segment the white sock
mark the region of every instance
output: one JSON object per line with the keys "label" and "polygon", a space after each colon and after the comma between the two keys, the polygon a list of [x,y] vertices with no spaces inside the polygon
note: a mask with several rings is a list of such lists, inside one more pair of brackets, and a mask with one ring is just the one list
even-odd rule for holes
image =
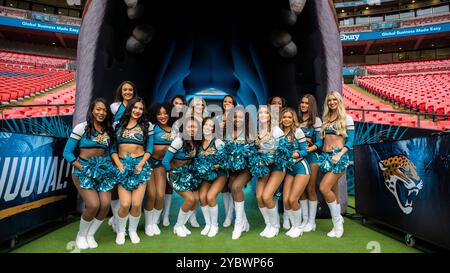
{"label": "white sock", "polygon": [[273,209],[266,208],[269,218],[270,223],[273,227],[278,228],[280,227],[279,221],[279,217],[277,207],[271,208]]}
{"label": "white sock", "polygon": [[201,211],[202,211],[205,222],[205,225],[209,225],[211,224],[211,220],[210,211],[208,206],[207,206],[202,207],[201,205]]}
{"label": "white sock", "polygon": [[308,217],[308,222],[310,223],[314,223],[315,221],[317,209],[318,203],[317,199],[316,201],[308,201],[308,206],[309,210]]}
{"label": "white sock", "polygon": [[187,221],[189,214],[190,216],[190,211],[186,212],[184,212],[180,207],[179,212],[177,218],[176,226],[180,226],[184,225]]}
{"label": "white sock", "polygon": [[211,225],[214,226],[218,226],[218,206],[217,203],[214,207],[210,207],[210,206],[207,207],[209,211],[211,221]]}
{"label": "white sock", "polygon": [[302,222],[305,222],[305,224],[308,220],[309,215],[308,214],[308,200],[306,199],[304,200],[300,200],[300,204],[302,211]]}
{"label": "white sock", "polygon": [[94,220],[88,221],[84,220],[82,216],[80,219],[78,235],[83,237],[87,236],[88,231],[90,226],[93,221]]}
{"label": "white sock", "polygon": [[158,222],[158,220],[162,212],[162,208],[161,210],[154,209],[153,212],[152,224],[157,224]]}
{"label": "white sock", "polygon": [[334,202],[327,203],[328,206],[330,210],[330,212],[333,222],[337,222],[340,218],[340,210],[336,203],[336,201],[332,201]]}
{"label": "white sock", "polygon": [[173,194],[165,194],[164,202],[163,215],[164,218],[168,218],[169,216],[170,209],[172,201]]}
{"label": "white sock", "polygon": [[265,225],[268,226],[266,225],[270,225],[270,221],[269,216],[267,210],[267,208],[265,207],[261,208],[259,208],[260,211],[263,217]]}
{"label": "white sock", "polygon": [[152,222],[153,210],[148,210],[144,209],[145,226],[146,227],[152,224]]}

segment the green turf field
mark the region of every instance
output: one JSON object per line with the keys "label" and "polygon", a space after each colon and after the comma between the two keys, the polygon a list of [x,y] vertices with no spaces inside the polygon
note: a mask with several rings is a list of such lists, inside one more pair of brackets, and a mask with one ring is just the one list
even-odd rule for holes
{"label": "green turf field", "polygon": [[[257,207],[256,200],[247,188],[246,201],[246,211],[251,225],[249,233],[244,233],[239,240],[231,240],[232,227],[224,228],[220,225],[220,232],[216,237],[210,238],[200,235],[200,228],[192,228],[188,225],[193,234],[185,238],[180,238],[174,235],[172,231],[176,218],[181,199],[178,197],[174,199],[171,212],[171,227],[161,227],[162,235],[150,237],[146,236],[143,230],[144,220],[142,216],[138,233],[141,238],[141,243],[133,245],[127,236],[126,245],[119,246],[115,244],[115,235],[105,221],[97,233],[96,238],[99,245],[98,249],[82,250],[86,253],[138,253],[145,252],[152,253],[156,252],[161,253],[183,252],[224,253],[234,252],[241,253],[324,253],[369,253],[376,245],[382,253],[412,253],[421,252],[414,248],[407,247],[404,243],[362,225],[360,221],[345,218],[345,235],[339,239],[326,237],[326,233],[333,227],[330,219],[317,219],[317,230],[312,233],[304,233],[301,237],[294,239],[286,236],[283,229],[278,236],[272,239],[263,238],[258,235],[263,230],[263,220]],[[74,245],[74,240],[76,236],[78,225],[77,218],[69,224],[13,250],[14,253],[63,253],[78,252]],[[221,198],[219,198],[220,211],[219,224],[223,222],[223,211]],[[203,219],[200,209],[197,209],[197,218],[202,225]],[[349,204],[354,203],[353,199],[349,199]]]}

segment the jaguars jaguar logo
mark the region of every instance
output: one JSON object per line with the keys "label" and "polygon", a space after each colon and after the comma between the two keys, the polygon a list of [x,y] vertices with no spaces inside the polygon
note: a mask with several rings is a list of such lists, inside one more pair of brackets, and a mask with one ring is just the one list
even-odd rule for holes
{"label": "jaguars jaguar logo", "polygon": [[413,209],[413,198],[418,195],[423,186],[423,181],[417,174],[415,165],[404,155],[399,155],[390,157],[379,162],[379,167],[382,173],[385,184],[388,189],[393,195],[402,211],[406,214],[410,214]]}

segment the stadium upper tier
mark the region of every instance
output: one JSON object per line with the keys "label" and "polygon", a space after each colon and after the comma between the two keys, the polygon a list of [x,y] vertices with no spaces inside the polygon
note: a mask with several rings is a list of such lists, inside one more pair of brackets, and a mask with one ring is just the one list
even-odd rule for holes
{"label": "stadium upper tier", "polygon": [[[442,23],[450,21],[450,13],[443,14],[426,16],[415,18],[402,19],[377,22],[381,24],[386,23],[390,23],[399,22],[398,27],[396,28],[400,28],[417,26]],[[374,30],[380,30],[378,29],[372,29],[379,26],[375,24],[374,26],[370,23],[366,23],[362,24],[345,26],[340,26],[340,33],[349,33],[366,32]],[[393,24],[391,28],[395,28],[395,24]]]}
{"label": "stadium upper tier", "polygon": [[8,7],[0,6],[0,16],[2,16],[20,19],[25,19],[29,20],[46,22],[51,23],[66,25],[81,26],[81,19],[79,18],[50,14],[43,13],[32,11],[12,8]]}
{"label": "stadium upper tier", "polygon": [[384,64],[374,65],[368,65],[361,68],[366,69],[368,74],[377,75],[393,75],[405,73],[423,72],[438,71],[450,71],[450,59],[443,59],[439,60],[421,61]]}

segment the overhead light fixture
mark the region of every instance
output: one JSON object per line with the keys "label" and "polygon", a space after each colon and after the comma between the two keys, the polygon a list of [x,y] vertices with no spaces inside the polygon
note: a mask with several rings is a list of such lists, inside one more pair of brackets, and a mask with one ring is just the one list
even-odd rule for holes
{"label": "overhead light fixture", "polygon": [[367,10],[370,8],[367,6],[366,9]]}
{"label": "overhead light fixture", "polygon": [[340,11],[343,13],[346,11],[344,10]]}
{"label": "overhead light fixture", "polygon": [[415,0],[411,0],[413,1],[410,3],[415,3]]}
{"label": "overhead light fixture", "polygon": [[402,50],[401,46],[399,49],[400,50]]}
{"label": "overhead light fixture", "polygon": [[351,51],[350,54],[354,54],[354,51]]}
{"label": "overhead light fixture", "polygon": [[436,44],[431,44],[432,47],[436,46],[434,45]]}
{"label": "overhead light fixture", "polygon": [[54,42],[51,44],[56,45],[56,43]]}
{"label": "overhead light fixture", "polygon": [[378,50],[381,52],[384,50],[382,49]]}

